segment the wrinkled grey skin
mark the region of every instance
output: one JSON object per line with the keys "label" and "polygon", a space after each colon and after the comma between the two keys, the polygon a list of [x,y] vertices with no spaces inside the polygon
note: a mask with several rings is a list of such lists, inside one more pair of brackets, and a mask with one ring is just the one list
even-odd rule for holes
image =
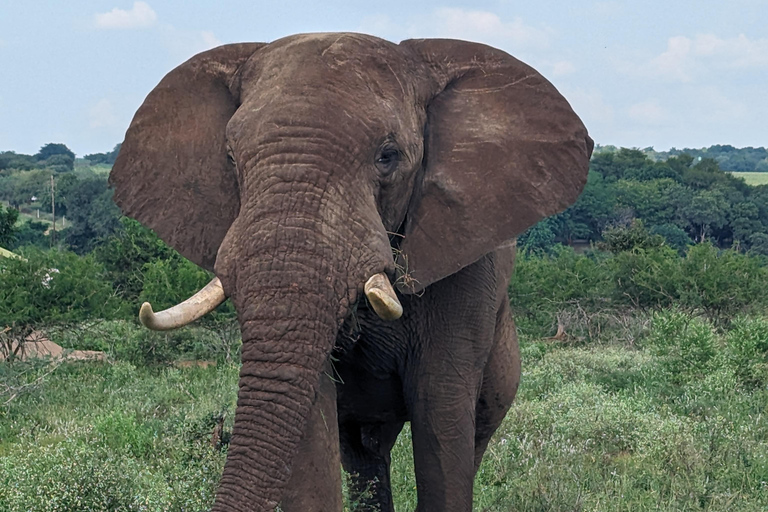
{"label": "wrinkled grey skin", "polygon": [[[393,510],[389,485],[389,451],[404,422],[411,421],[420,511],[470,511],[473,477],[488,442],[512,402],[520,374],[519,353],[505,294],[515,249],[507,242],[541,218],[565,208],[576,199],[585,182],[592,141],[564,98],[536,71],[503,52],[479,44],[447,40],[411,40],[396,44],[360,34],[312,34],[293,36],[270,43],[228,45],[200,54],[171,72],[150,94],[133,120],[110,178],[122,211],[145,224],[192,261],[215,272],[236,307],[243,336],[242,365],[234,430],[214,510],[301,510],[341,510],[339,463],[350,472],[353,497],[368,489],[360,509]],[[393,323],[379,320],[361,296],[363,282],[378,272],[386,272],[397,286],[405,314]]]}

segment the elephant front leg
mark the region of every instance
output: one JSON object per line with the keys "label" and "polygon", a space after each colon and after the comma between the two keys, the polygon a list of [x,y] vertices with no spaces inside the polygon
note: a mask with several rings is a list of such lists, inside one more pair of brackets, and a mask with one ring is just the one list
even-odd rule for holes
{"label": "elephant front leg", "polygon": [[413,412],[411,425],[418,500],[417,512],[468,512],[472,510],[475,444],[475,399],[471,390],[466,387],[464,377],[456,380],[457,375],[451,379],[435,378],[429,380],[433,384],[418,399]]}
{"label": "elephant front leg", "polygon": [[475,468],[476,410],[485,368],[493,345],[496,323],[496,282],[492,260],[487,256],[451,277],[430,286],[416,304],[419,322],[418,338],[404,383],[411,423],[419,512],[470,512],[472,508]]}
{"label": "elephant front leg", "polygon": [[351,509],[357,512],[394,512],[390,478],[391,451],[403,426],[402,422],[375,424],[362,424],[352,419],[340,425],[341,450],[344,469],[349,473],[349,481]]}
{"label": "elephant front leg", "polygon": [[325,372],[321,373],[316,400],[309,418],[304,436],[300,443],[298,452],[295,458],[291,476],[280,504],[281,510],[285,512],[333,512],[342,510],[341,471],[335,383],[329,377],[331,369],[328,363]]}

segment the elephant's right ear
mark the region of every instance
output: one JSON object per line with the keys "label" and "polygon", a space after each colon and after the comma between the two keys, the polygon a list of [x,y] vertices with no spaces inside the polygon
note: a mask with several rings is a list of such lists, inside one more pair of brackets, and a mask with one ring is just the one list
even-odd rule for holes
{"label": "elephant's right ear", "polygon": [[166,75],[148,96],[134,117],[110,175],[110,183],[115,189],[114,200],[126,215],[132,217],[155,231],[161,238],[187,258],[208,270],[213,270],[218,248],[239,210],[238,184],[233,165],[228,161],[225,128],[240,103],[233,87],[239,68],[265,43],[247,43],[221,46],[193,57]]}

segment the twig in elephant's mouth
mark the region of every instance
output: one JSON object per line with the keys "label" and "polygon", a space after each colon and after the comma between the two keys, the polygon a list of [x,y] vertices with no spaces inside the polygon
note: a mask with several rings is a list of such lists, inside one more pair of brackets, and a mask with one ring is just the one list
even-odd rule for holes
{"label": "twig in elephant's mouth", "polygon": [[[403,288],[413,290],[420,286],[420,282],[411,274],[408,263],[408,255],[403,253],[399,248],[392,247],[393,258],[396,271],[395,285],[401,284]],[[416,296],[420,297],[424,294],[424,290],[419,291]]]}

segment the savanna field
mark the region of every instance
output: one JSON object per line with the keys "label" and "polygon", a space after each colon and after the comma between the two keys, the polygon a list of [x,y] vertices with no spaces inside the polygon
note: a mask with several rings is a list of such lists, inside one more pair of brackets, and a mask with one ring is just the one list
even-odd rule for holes
{"label": "savanna field", "polygon": [[[763,285],[768,269],[753,257],[700,244],[681,256],[665,247],[639,248],[631,252],[579,255],[566,248],[549,255],[522,254],[511,293],[521,336],[524,371],[517,401],[491,443],[475,483],[475,510],[497,511],[766,510],[768,502],[768,319],[760,313],[768,301]],[[237,390],[237,339],[222,320],[168,334],[149,333],[129,319],[74,324],[51,331],[50,338],[65,347],[105,350],[108,362],[72,362],[55,365],[20,361],[2,365],[0,441],[0,511],[75,510],[208,510],[223,465]],[[393,482],[397,511],[413,511],[417,502],[408,429],[402,433],[393,454]],[[208,367],[172,363],[180,360],[217,361]],[[632,276],[630,285],[617,287],[626,275]],[[665,295],[644,292],[663,287]],[[726,294],[727,303],[718,302],[718,294]]]}
{"label": "savanna field", "polygon": [[[520,337],[524,371],[517,399],[489,447],[475,482],[475,511],[768,511],[768,218],[768,190],[752,172],[745,182],[719,168],[718,160],[669,154],[667,161],[653,160],[639,151],[621,149],[595,155],[586,191],[572,208],[535,226],[519,239],[520,252],[509,294]],[[53,242],[45,213],[38,220],[35,211],[51,205],[45,190],[49,168],[0,168],[0,198],[15,208],[0,207],[0,246],[16,251],[26,259],[0,258],[0,350],[7,360],[17,341],[39,331],[67,350],[102,351],[105,361],[6,360],[0,363],[0,511],[204,511],[210,509],[226,455],[236,399],[241,339],[229,302],[192,326],[166,333],[148,332],[135,319],[138,304],[148,299],[158,310],[185,299],[212,277],[184,259],[135,222],[119,217],[106,186],[107,160],[101,166],[58,170],[57,211],[66,212],[67,226]],[[408,426],[393,451],[392,481],[397,512],[415,510],[416,492]],[[566,246],[575,239],[587,241],[578,252]],[[33,192],[38,203],[22,203]]]}

